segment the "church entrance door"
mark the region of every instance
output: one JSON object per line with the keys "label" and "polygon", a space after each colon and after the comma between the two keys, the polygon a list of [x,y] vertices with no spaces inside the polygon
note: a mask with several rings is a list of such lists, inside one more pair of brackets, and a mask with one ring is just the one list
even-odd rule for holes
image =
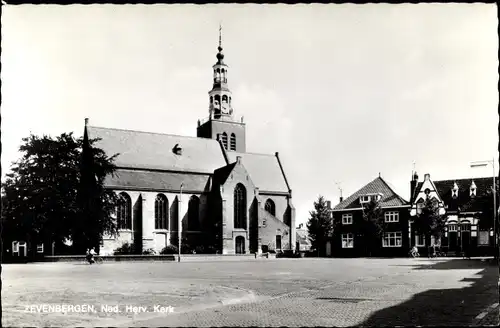
{"label": "church entrance door", "polygon": [[237,236],[235,240],[235,244],[236,250],[235,248],[236,254],[244,254],[245,252],[245,238],[241,236]]}

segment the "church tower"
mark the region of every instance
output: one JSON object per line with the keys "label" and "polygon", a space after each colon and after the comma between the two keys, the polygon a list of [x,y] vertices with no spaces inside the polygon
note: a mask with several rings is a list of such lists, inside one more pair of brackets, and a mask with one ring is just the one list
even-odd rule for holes
{"label": "church tower", "polygon": [[227,83],[228,67],[223,61],[224,57],[221,38],[221,26],[219,29],[219,43],[218,52],[216,56],[217,61],[213,68],[213,86],[209,93],[209,117],[202,121],[198,120],[197,137],[203,138],[220,139],[224,145],[225,149],[229,151],[246,152],[245,141],[245,125],[242,117],[238,122],[233,115],[232,100],[232,95]]}

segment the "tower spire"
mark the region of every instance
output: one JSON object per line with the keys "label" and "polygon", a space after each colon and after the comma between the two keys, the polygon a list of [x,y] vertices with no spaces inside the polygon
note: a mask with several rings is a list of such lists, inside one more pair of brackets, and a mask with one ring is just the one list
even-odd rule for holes
{"label": "tower spire", "polygon": [[222,27],[220,22],[219,27],[219,41],[218,52],[216,56],[218,60],[218,63],[216,64],[223,64],[224,55],[222,52],[223,48],[222,47],[222,36],[221,38],[222,31]]}

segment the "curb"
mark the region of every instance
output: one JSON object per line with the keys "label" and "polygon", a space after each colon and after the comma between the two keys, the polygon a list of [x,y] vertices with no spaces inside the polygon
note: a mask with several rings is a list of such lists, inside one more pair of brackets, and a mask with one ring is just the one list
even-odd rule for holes
{"label": "curb", "polygon": [[488,318],[488,315],[492,315],[491,316],[495,315],[496,317],[496,323],[492,323],[491,325],[497,325],[498,323],[498,311],[499,303],[497,302],[498,303],[494,303],[486,308],[474,318],[473,326],[478,326],[483,325],[484,321],[487,321],[484,319]]}

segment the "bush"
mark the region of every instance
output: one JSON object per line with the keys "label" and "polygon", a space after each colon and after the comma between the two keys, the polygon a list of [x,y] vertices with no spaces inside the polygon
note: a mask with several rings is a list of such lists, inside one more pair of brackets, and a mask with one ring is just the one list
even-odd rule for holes
{"label": "bush", "polygon": [[156,251],[152,248],[147,249],[143,250],[142,254],[145,255],[155,255],[156,253]]}
{"label": "bush", "polygon": [[114,250],[114,255],[129,254],[133,254],[134,252],[134,245],[127,242],[125,242],[122,246]]}
{"label": "bush", "polygon": [[165,247],[160,251],[160,254],[164,255],[171,254],[178,254],[178,247],[174,245],[169,245]]}

